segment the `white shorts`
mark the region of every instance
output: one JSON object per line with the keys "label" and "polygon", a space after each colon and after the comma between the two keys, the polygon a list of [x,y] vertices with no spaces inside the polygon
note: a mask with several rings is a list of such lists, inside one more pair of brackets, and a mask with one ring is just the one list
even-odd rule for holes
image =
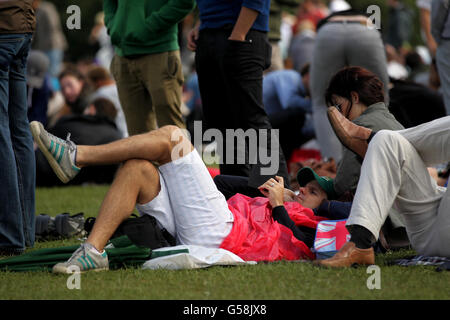
{"label": "white shorts", "polygon": [[234,218],[223,195],[217,188],[212,178],[197,151],[193,150],[188,155],[159,167],[161,189],[158,195],[149,203],[141,205],[137,204],[136,207],[140,214],[148,214],[154,216],[160,225],[177,238],[177,244],[192,245],[214,248],[219,248],[232,229]]}

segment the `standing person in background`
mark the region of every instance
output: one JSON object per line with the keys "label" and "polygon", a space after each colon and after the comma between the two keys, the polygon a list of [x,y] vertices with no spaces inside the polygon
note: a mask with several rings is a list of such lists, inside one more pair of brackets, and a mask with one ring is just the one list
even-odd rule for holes
{"label": "standing person in background", "polygon": [[45,53],[48,57],[50,61],[49,72],[53,79],[57,78],[61,70],[61,66],[64,56],[64,52],[68,47],[66,38],[62,30],[62,28],[59,14],[54,4],[48,1],[34,0],[35,6],[37,6],[36,13],[36,30],[33,38],[32,47],[35,50],[39,50]]}
{"label": "standing person in background", "polygon": [[48,73],[49,61],[48,57],[42,52],[34,50],[30,50],[27,62],[27,91],[28,117],[29,121],[41,121],[45,127],[48,121],[47,115],[48,105],[52,92],[50,82],[50,78]]}
{"label": "standing person in background", "polygon": [[27,94],[26,71],[27,58],[29,51],[35,26],[35,10],[32,5],[32,0],[11,1],[0,1],[0,151],[0,183],[0,255],[12,255],[21,254],[28,247],[33,247],[35,239],[35,162],[32,137],[27,116]]}
{"label": "standing person in background", "polygon": [[432,20],[431,31],[437,43],[436,59],[437,67],[443,91],[444,101],[448,115],[450,115],[450,41],[450,4],[448,0],[433,0],[432,5]]}
{"label": "standing person in background", "polygon": [[[219,0],[214,2],[203,0],[197,0],[200,16],[200,26],[192,30],[188,39],[188,48],[197,52],[195,56],[204,116],[207,128],[215,128],[221,131],[226,149],[226,153],[220,155],[223,163],[224,154],[234,155],[234,163],[224,163],[220,165],[221,174],[249,177],[249,186],[255,189],[272,177],[276,175],[284,177],[284,181],[288,181],[286,161],[278,143],[278,137],[271,137],[273,131],[263,105],[262,96],[263,71],[269,67],[271,62],[271,47],[267,37],[269,29],[269,17],[270,1],[242,0]],[[227,129],[257,130],[257,134],[264,132],[269,134],[263,146],[259,143],[257,155],[270,153],[272,161],[267,167],[276,165],[274,175],[266,175],[262,173],[264,166],[261,162],[261,156],[251,166],[247,158],[249,145],[243,141],[239,141],[236,149],[234,141],[227,141],[225,133]],[[242,154],[245,149],[245,164],[237,164],[237,153]]]}
{"label": "standing person in background", "polygon": [[314,24],[309,20],[304,20],[298,28],[298,33],[294,35],[291,41],[289,49],[289,59],[291,60],[293,69],[299,72],[303,69],[305,65],[310,64],[312,60],[314,50],[316,33]]}
{"label": "standing person in background", "polygon": [[112,46],[110,37],[108,34],[107,29],[104,23],[104,12],[100,12],[96,14],[94,27],[92,29],[89,38],[89,43],[92,44],[98,43],[99,48],[95,55],[95,59],[97,63],[101,66],[108,69],[114,56],[114,47]]}
{"label": "standing person in background", "polygon": [[297,14],[296,22],[293,27],[293,33],[296,34],[300,31],[298,29],[302,22],[306,21],[310,21],[316,29],[318,23],[323,19],[330,13],[328,9],[322,4],[320,0],[304,0],[299,7]]}
{"label": "standing person in background", "polygon": [[420,26],[421,24],[422,37],[428,48],[429,52],[432,57],[435,57],[437,48],[437,44],[431,32],[431,4],[432,0],[416,0],[416,4],[419,9],[420,15]]}
{"label": "standing person in background", "polygon": [[150,131],[166,125],[174,125],[184,128],[181,110],[183,77],[178,40],[178,29],[177,25],[194,7],[194,0],[137,0],[133,1],[119,0],[104,0],[105,23],[116,53],[111,63],[111,71],[117,83],[120,101],[124,111],[129,134],[133,135]]}
{"label": "standing person in background", "polygon": [[371,22],[366,15],[355,10],[349,10],[334,13],[319,23],[317,30],[316,44],[311,65],[311,93],[314,124],[317,140],[323,157],[332,158],[338,163],[342,157],[342,146],[334,134],[327,118],[327,108],[325,100],[325,91],[332,76],[341,69],[347,66],[360,66],[376,74],[384,84],[386,103],[388,99],[389,79],[387,69],[386,53],[380,33]]}
{"label": "standing person in background", "polygon": [[289,9],[295,9],[300,5],[300,0],[271,0],[270,12],[269,21],[269,29],[268,38],[270,43],[272,47],[272,55],[271,66],[265,71],[268,72],[284,69],[284,64],[283,57],[279,43],[281,39],[281,34],[282,14],[284,10]]}
{"label": "standing person in background", "polygon": [[431,62],[428,83],[427,85],[434,90],[437,91],[441,88],[441,83],[437,69],[436,54],[437,49],[437,45],[436,41],[433,36],[431,30],[431,6],[432,0],[416,0],[416,4],[419,9],[420,15],[420,22],[423,40],[427,47],[431,58]]}
{"label": "standing person in background", "polygon": [[405,45],[409,44],[414,27],[413,23],[414,15],[413,11],[410,8],[404,1],[398,0],[389,0],[387,3],[389,10],[389,21],[386,34],[386,43],[392,45],[396,50],[400,50]]}

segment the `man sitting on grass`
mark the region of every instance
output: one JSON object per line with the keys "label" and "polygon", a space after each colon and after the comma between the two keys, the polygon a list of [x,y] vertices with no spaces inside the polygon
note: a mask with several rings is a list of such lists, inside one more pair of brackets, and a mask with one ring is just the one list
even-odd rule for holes
{"label": "man sitting on grass", "polygon": [[[207,169],[198,153],[177,126],[166,126],[144,134],[136,135],[104,145],[92,146],[76,145],[69,139],[65,141],[46,132],[40,122],[32,122],[30,126],[35,140],[57,175],[65,183],[74,178],[84,166],[123,163],[116,176],[100,208],[97,220],[87,240],[72,256],[68,261],[54,266],[53,271],[57,273],[67,273],[70,266],[75,265],[82,270],[108,270],[108,261],[104,247],[119,225],[130,216],[135,206],[140,213],[153,215],[160,225],[175,237],[178,244],[195,245],[213,248],[222,248],[235,253],[245,260],[312,259],[314,256],[309,249],[312,245],[317,222],[324,219],[315,217],[311,209],[317,207],[325,200],[333,197],[332,180],[315,175],[310,169],[303,169],[298,176],[301,187],[298,196],[284,188],[284,180],[280,177],[271,178],[259,188],[269,200],[269,207],[265,198],[234,197],[227,203],[224,196],[218,191]],[[285,200],[296,201],[289,203],[289,214],[283,205]],[[151,161],[159,163],[157,169]],[[294,224],[289,215],[297,219]]]}

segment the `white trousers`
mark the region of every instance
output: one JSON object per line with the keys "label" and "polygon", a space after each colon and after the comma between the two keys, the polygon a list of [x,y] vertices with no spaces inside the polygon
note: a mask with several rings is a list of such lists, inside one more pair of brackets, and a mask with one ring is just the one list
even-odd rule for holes
{"label": "white trousers", "polygon": [[377,133],[371,141],[362,166],[361,175],[347,225],[360,225],[370,230],[377,239],[381,228],[393,205],[402,215],[412,247],[421,255],[450,257],[450,191],[438,186],[428,172],[427,167],[438,164],[444,163],[450,160],[450,115],[409,129],[398,131],[383,130]]}

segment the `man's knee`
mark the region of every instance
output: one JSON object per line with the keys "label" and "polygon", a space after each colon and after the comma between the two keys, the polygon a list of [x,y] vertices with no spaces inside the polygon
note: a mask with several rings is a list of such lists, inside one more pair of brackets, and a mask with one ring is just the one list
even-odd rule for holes
{"label": "man's knee", "polygon": [[127,161],[123,164],[122,170],[123,170],[122,174],[126,175],[126,177],[132,181],[132,187],[137,189],[137,195],[136,202],[140,204],[144,204],[149,202],[157,196],[161,189],[160,178],[158,169],[149,161],[145,160],[136,159],[132,159]]}
{"label": "man's knee", "polygon": [[373,145],[374,146],[378,146],[391,145],[396,142],[401,141],[402,137],[398,132],[390,130],[379,130],[374,136],[371,141],[369,146]]}
{"label": "man's knee", "polygon": [[135,179],[141,179],[147,180],[148,178],[152,178],[158,175],[158,172],[156,168],[150,161],[141,159],[130,159],[125,162],[121,168],[121,172],[122,171],[126,172],[126,174]]}
{"label": "man's knee", "polygon": [[167,147],[167,159],[163,162],[168,162],[173,161],[179,158],[184,156],[192,151],[193,147],[190,141],[186,135],[185,129],[180,129],[179,127],[172,125],[168,125],[160,128],[160,132]]}

